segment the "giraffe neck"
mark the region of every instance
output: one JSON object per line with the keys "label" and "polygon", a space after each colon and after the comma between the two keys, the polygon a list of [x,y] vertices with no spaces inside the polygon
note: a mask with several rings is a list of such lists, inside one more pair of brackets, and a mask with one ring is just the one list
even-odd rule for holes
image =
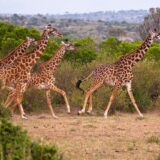
{"label": "giraffe neck", "polygon": [[128,62],[126,64],[132,65],[130,66],[132,67],[138,62],[142,60],[144,56],[147,52],[153,42],[153,37],[152,39],[151,35],[148,35],[146,39],[140,47],[128,55],[125,56],[120,59],[120,61],[124,61]]}
{"label": "giraffe neck", "polygon": [[60,63],[64,55],[66,50],[64,45],[61,45],[60,47],[51,59],[45,62],[40,66],[42,70],[42,67],[44,71],[45,70],[48,72],[52,72],[53,73],[56,69]]}
{"label": "giraffe neck", "polygon": [[1,60],[0,61],[0,67],[2,67],[6,65],[12,64],[16,59],[24,53],[29,46],[31,44],[27,41],[29,40],[26,40],[24,41],[18,46],[9,53],[6,57]]}
{"label": "giraffe neck", "polygon": [[24,66],[25,69],[25,65],[26,66],[28,70],[32,68],[32,67],[37,61],[39,59],[43,53],[47,45],[49,38],[48,34],[45,34],[43,33],[40,40],[38,42],[37,46],[32,52],[28,53],[27,53],[23,56],[20,57],[20,59],[18,59],[18,62],[19,64]]}

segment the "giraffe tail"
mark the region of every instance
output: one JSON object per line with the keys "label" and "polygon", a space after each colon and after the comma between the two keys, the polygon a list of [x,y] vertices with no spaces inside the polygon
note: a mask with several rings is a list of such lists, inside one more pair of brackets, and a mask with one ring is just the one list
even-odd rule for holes
{"label": "giraffe tail", "polygon": [[76,88],[80,89],[81,91],[85,92],[85,90],[80,87],[81,83],[84,81],[89,79],[93,74],[93,72],[90,74],[85,78],[81,80],[78,80],[76,83]]}

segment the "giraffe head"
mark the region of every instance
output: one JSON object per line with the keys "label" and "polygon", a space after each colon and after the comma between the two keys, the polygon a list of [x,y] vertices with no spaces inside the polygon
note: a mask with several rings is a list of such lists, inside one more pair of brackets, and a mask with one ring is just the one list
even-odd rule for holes
{"label": "giraffe head", "polygon": [[62,35],[57,29],[53,27],[49,24],[50,25],[45,26],[45,31],[44,29],[45,34],[49,36],[52,35],[59,37],[62,37]]}
{"label": "giraffe head", "polygon": [[156,40],[160,40],[160,33],[157,32],[157,29],[154,29],[154,31],[150,31],[149,33],[152,39]]}
{"label": "giraffe head", "polygon": [[69,42],[66,42],[66,43],[62,41],[63,42],[61,42],[64,47],[65,45],[65,50],[70,50],[71,51],[75,50],[75,49],[74,45]]}
{"label": "giraffe head", "polygon": [[28,44],[28,46],[33,45],[37,45],[37,42],[34,38],[26,37],[26,40]]}

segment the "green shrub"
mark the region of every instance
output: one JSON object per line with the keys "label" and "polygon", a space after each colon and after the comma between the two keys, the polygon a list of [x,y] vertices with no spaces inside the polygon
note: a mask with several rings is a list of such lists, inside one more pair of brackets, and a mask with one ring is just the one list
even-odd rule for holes
{"label": "green shrub", "polygon": [[47,102],[45,92],[44,90],[38,90],[33,88],[29,88],[25,94],[23,104],[25,111],[34,112],[40,113],[43,109],[43,111],[47,109],[48,109],[47,104]]}
{"label": "green shrub", "polygon": [[4,120],[2,120],[0,127],[0,143],[2,150],[1,155],[2,153],[1,157],[3,157],[2,160],[21,160],[25,158],[29,157],[29,149],[30,144],[29,137],[28,137],[26,132],[21,129],[20,127],[16,126],[12,126],[12,124]]}
{"label": "green shrub", "polygon": [[152,108],[158,99],[158,98],[160,94],[160,70],[156,63],[154,61],[148,62],[149,61],[144,61],[138,64],[137,65],[134,70],[133,88],[133,90],[137,103],[141,110],[147,111],[147,110]]}
{"label": "green shrub", "polygon": [[57,155],[57,148],[56,150],[55,146],[50,145],[50,146],[45,145],[41,145],[37,143],[32,143],[31,146],[31,152],[32,158],[33,160],[37,159],[38,156],[38,160],[62,160],[62,157]]}
{"label": "green shrub", "polygon": [[3,107],[3,106],[0,105],[0,119],[4,118],[9,119],[11,118],[11,114],[9,110],[8,109]]}
{"label": "green shrub", "polygon": [[45,145],[33,142],[31,142],[29,136],[28,138],[27,132],[22,130],[19,126],[14,126],[9,122],[5,120],[1,120],[3,121],[0,121],[0,159],[3,160],[61,160],[62,158],[62,157],[58,155],[57,150],[54,145]]}

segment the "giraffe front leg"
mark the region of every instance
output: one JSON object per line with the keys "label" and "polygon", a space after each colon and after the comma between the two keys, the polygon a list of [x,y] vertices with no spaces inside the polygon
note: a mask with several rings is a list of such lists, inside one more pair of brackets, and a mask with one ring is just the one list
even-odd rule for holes
{"label": "giraffe front leg", "polygon": [[131,82],[130,82],[126,84],[127,91],[133,105],[140,117],[143,118],[144,117],[142,113],[140,111],[137,105],[132,92]]}
{"label": "giraffe front leg", "polygon": [[25,91],[26,87],[26,84],[22,85],[24,84],[21,85],[20,83],[16,88],[16,97],[15,106],[18,105],[20,112],[22,120],[23,119],[28,119],[24,111],[22,104],[23,95]]}
{"label": "giraffe front leg", "polygon": [[113,104],[113,100],[114,100],[117,93],[120,87],[121,86],[117,85],[114,87],[114,89],[110,98],[106,109],[104,113],[104,117],[107,118],[109,109],[110,109],[112,102]]}
{"label": "giraffe front leg", "polygon": [[89,108],[87,112],[89,115],[92,111],[93,107],[93,98],[92,93],[89,97]]}
{"label": "giraffe front leg", "polygon": [[51,102],[51,97],[50,90],[47,90],[46,93],[47,100],[48,106],[50,110],[53,117],[57,119],[58,118],[55,114],[53,110],[53,108]]}

